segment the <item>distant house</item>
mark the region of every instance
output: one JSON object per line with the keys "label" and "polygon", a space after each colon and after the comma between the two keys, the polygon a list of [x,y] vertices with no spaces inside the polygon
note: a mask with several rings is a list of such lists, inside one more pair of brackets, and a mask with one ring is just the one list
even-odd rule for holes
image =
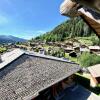
{"label": "distant house", "polygon": [[100,84],[100,64],[96,65],[95,65],[88,68],[89,71],[91,75],[91,85],[94,87],[98,85],[96,84]]}
{"label": "distant house", "polygon": [[89,48],[87,48],[89,47],[85,45],[81,45],[80,50],[81,54],[83,52],[90,52]]}
{"label": "distant house", "polygon": [[35,46],[31,48],[33,49],[31,50],[34,50],[38,47]]}
{"label": "distant house", "polygon": [[34,47],[38,45],[34,42],[35,43],[29,43],[31,47]]}
{"label": "distant house", "polygon": [[67,46],[63,43],[61,43],[61,48],[63,48]]}
{"label": "distant house", "polygon": [[90,51],[93,52],[100,52],[100,46],[89,46]]}
{"label": "distant house", "polygon": [[44,42],[39,43],[43,46],[47,43]]}
{"label": "distant house", "polygon": [[54,45],[60,47],[61,47],[61,43],[57,42],[54,42]]}
{"label": "distant house", "polygon": [[53,46],[55,44],[52,42],[48,42],[46,43],[50,46]]}
{"label": "distant house", "polygon": [[[25,52],[19,49],[17,49],[15,50],[7,53],[1,56],[2,61],[0,64],[0,100],[55,100],[56,96],[57,98],[61,96],[60,94],[65,88],[70,87],[76,82],[73,81],[74,75],[74,73],[78,72],[80,69],[79,65],[69,61],[59,58],[37,54],[35,53]],[[38,99],[39,98],[41,99]]]}
{"label": "distant house", "polygon": [[91,51],[87,48],[82,48],[81,46],[80,50],[81,54],[83,52],[89,52]]}
{"label": "distant house", "polygon": [[17,46],[13,43],[7,43],[9,44],[5,44],[4,47],[8,48],[6,49],[11,49],[16,47]]}
{"label": "distant house", "polygon": [[74,51],[78,53],[80,52],[80,47],[78,45],[77,47],[73,47]]}
{"label": "distant house", "polygon": [[71,42],[66,42],[65,45],[65,47],[71,47],[69,48],[73,47],[73,43]]}
{"label": "distant house", "polygon": [[46,50],[45,49],[41,49],[40,48],[39,53],[45,55],[46,54]]}
{"label": "distant house", "polygon": [[40,49],[38,50],[43,49],[42,45],[38,45],[37,48]]}
{"label": "distant house", "polygon": [[65,53],[69,53],[75,50],[71,47],[65,47],[67,48],[63,48],[65,52]]}

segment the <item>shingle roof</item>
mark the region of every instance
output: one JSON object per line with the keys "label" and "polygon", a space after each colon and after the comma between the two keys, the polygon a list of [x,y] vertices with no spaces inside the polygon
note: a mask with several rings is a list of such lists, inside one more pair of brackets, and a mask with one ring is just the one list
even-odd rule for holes
{"label": "shingle roof", "polygon": [[92,76],[96,78],[96,77],[100,77],[100,64],[96,65],[95,65],[88,68],[88,69],[92,75]]}
{"label": "shingle roof", "polygon": [[7,65],[7,66],[0,70],[0,100],[29,100],[33,98],[33,97],[38,95],[39,92],[60,81],[75,73],[80,70],[80,69],[79,65],[70,62],[57,60],[55,58],[53,61],[53,58],[51,59],[40,56],[39,55],[37,56],[33,54],[23,54],[23,55],[19,57],[19,58],[15,60],[11,63]]}
{"label": "shingle roof", "polygon": [[16,49],[11,52],[8,52],[4,54],[1,56],[2,62],[1,64],[0,62],[0,69],[1,69],[10,63],[14,60],[18,58],[19,57],[25,53],[23,51],[19,49]]}

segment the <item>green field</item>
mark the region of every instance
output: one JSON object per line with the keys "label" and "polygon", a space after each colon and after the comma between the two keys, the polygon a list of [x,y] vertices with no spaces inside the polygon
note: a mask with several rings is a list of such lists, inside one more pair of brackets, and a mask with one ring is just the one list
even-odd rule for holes
{"label": "green field", "polygon": [[100,41],[98,37],[96,36],[91,36],[87,37],[76,37],[75,39],[77,40],[82,44],[89,46],[94,45],[99,45],[100,43]]}
{"label": "green field", "polygon": [[65,58],[69,58],[68,59],[79,64],[78,58],[70,57],[68,53],[66,53],[65,56]]}

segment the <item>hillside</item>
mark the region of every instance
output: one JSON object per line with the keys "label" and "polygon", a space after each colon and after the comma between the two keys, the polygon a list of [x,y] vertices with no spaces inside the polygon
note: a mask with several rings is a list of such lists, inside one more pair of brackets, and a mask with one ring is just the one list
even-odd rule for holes
{"label": "hillside", "polygon": [[92,35],[93,34],[93,30],[82,20],[84,19],[82,19],[80,17],[76,18],[70,19],[66,21],[59,25],[50,32],[48,32],[42,35],[35,38],[36,40],[41,39],[39,40],[53,41],[53,42],[58,41],[62,41],[66,40],[67,37],[73,38],[74,37],[87,37]]}
{"label": "hillside", "polygon": [[10,43],[21,42],[25,42],[27,40],[20,38],[9,35],[9,36],[4,35],[0,35],[0,41],[1,45],[3,43]]}

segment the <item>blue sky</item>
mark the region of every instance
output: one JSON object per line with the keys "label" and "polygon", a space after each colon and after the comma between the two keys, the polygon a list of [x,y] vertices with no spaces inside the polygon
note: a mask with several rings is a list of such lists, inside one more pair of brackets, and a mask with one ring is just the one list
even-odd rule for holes
{"label": "blue sky", "polygon": [[29,39],[51,30],[56,26],[65,20],[66,20],[66,17],[60,15],[59,10],[60,3],[64,1],[62,0],[0,0],[0,35],[11,35],[23,38]]}

